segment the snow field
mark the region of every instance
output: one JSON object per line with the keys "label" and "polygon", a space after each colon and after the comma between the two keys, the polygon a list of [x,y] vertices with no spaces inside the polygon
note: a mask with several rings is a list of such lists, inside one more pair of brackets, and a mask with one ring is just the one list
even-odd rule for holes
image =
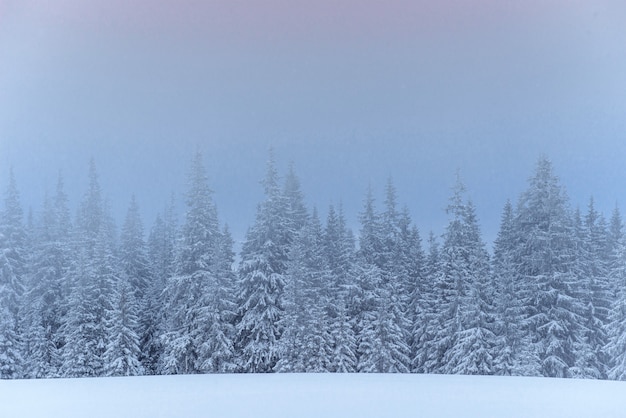
{"label": "snow field", "polygon": [[539,378],[388,374],[231,374],[114,378],[102,378],[0,381],[0,416],[10,418],[78,418],[131,417],[136,418],[195,417],[286,417],[464,417],[468,418],[507,417],[516,418],[545,417],[582,418],[599,417],[606,418],[626,416],[626,382]]}

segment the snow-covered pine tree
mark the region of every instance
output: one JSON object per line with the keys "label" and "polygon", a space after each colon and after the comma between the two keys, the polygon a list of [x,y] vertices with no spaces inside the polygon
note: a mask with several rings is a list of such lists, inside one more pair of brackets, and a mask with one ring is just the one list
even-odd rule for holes
{"label": "snow-covered pine tree", "polygon": [[144,359],[144,363],[148,365],[146,369],[146,374],[158,374],[163,350],[163,345],[161,337],[165,331],[165,314],[166,304],[162,302],[167,279],[175,275],[175,250],[178,233],[175,212],[175,201],[172,194],[171,202],[162,215],[157,215],[148,239],[148,255],[152,277],[147,294],[147,302],[145,315],[149,320],[149,325],[145,332],[146,338],[142,345],[142,355]]}
{"label": "snow-covered pine tree", "polygon": [[34,378],[53,377],[58,376],[61,365],[60,351],[64,343],[60,330],[67,306],[67,290],[63,281],[68,270],[71,251],[69,246],[70,222],[69,211],[67,207],[67,198],[64,191],[63,180],[59,175],[56,194],[53,200],[46,197],[42,217],[34,238],[33,254],[29,282],[24,307],[25,311],[23,316],[25,321],[24,335],[29,342],[26,356],[29,360],[25,366],[25,376]]}
{"label": "snow-covered pine tree", "polygon": [[342,208],[337,212],[331,204],[328,212],[326,226],[324,232],[324,253],[329,273],[329,282],[330,296],[327,308],[329,323],[329,331],[333,342],[332,366],[331,371],[340,372],[355,372],[357,361],[356,357],[357,349],[357,342],[355,332],[355,318],[351,314],[355,305],[356,288],[353,277],[355,248],[354,239],[350,230],[346,228],[346,223]]}
{"label": "snow-covered pine tree", "polygon": [[[423,259],[419,234],[416,228],[411,226],[411,218],[406,207],[399,213],[396,208],[397,195],[395,187],[391,179],[388,179],[385,191],[385,208],[381,217],[381,225],[383,241],[383,249],[384,255],[382,268],[385,282],[390,293],[390,298],[398,300],[393,304],[396,310],[397,326],[403,330],[405,343],[409,351],[403,353],[410,358],[410,348],[413,342],[412,330],[415,319],[415,307],[413,297],[417,283],[420,279]],[[405,364],[410,370],[410,363]]]}
{"label": "snow-covered pine tree", "polygon": [[624,239],[622,218],[619,208],[616,206],[612,212],[607,231],[607,267],[609,275],[609,285],[612,299],[614,303],[617,296],[618,287],[620,286],[620,279],[613,276],[613,271],[619,271],[621,263],[622,251],[622,247]]}
{"label": "snow-covered pine tree", "polygon": [[[134,314],[139,316],[137,326],[132,330],[140,337],[141,361],[145,369],[153,368],[150,355],[143,355],[149,352],[148,346],[151,344],[152,336],[149,332],[154,326],[150,303],[148,299],[149,290],[153,279],[147,254],[144,238],[143,225],[135,196],[133,195],[121,230],[119,255],[121,271],[125,284],[132,293],[132,304],[137,304],[137,310]],[[129,303],[129,297],[124,297],[123,303]]]}
{"label": "snow-covered pine tree", "polygon": [[22,337],[20,327],[20,310],[24,288],[24,277],[26,269],[25,260],[26,233],[23,223],[23,212],[20,204],[18,191],[12,168],[9,174],[9,183],[5,192],[4,207],[0,215],[0,378],[16,378],[21,377],[23,369],[22,347]]}
{"label": "snow-covered pine tree", "polygon": [[215,363],[210,360],[212,352],[201,347],[212,344],[214,339],[222,335],[217,332],[221,324],[217,306],[212,304],[213,294],[218,288],[217,278],[219,262],[220,247],[223,243],[218,221],[217,211],[212,199],[212,192],[209,187],[206,173],[202,160],[202,156],[198,151],[193,160],[189,181],[189,189],[186,199],[187,207],[186,218],[177,255],[175,276],[168,279],[164,293],[167,301],[166,330],[163,336],[164,352],[162,358],[162,371],[171,374],[216,371],[209,368]]}
{"label": "snow-covered pine tree", "polygon": [[517,280],[526,285],[520,296],[527,304],[526,317],[528,321],[527,333],[533,340],[535,352],[539,359],[539,370],[533,373],[548,377],[569,377],[576,361],[575,344],[581,321],[579,313],[581,309],[577,297],[577,279],[575,269],[575,245],[571,218],[567,205],[567,198],[558,178],[553,172],[552,163],[543,157],[538,161],[536,170],[529,183],[529,187],[520,197],[516,213],[515,229]]}
{"label": "snow-covered pine tree", "polygon": [[[495,342],[495,336],[493,332],[493,304],[492,283],[490,282],[489,257],[482,240],[473,204],[470,200],[464,207],[463,216],[462,248],[459,249],[463,258],[448,260],[460,264],[463,270],[456,270],[465,276],[457,276],[457,280],[463,283],[457,283],[459,301],[458,312],[459,328],[455,337],[453,346],[447,351],[444,360],[448,369],[455,374],[477,374],[484,375],[493,373],[493,346]],[[444,255],[447,249],[455,249],[449,254],[457,254],[455,247],[444,247]]]}
{"label": "snow-covered pine tree", "polygon": [[511,202],[507,201],[503,210],[499,231],[495,242],[492,263],[492,270],[495,286],[495,295],[494,299],[495,311],[494,331],[496,335],[494,350],[493,373],[497,375],[535,375],[538,368],[538,358],[534,356],[530,344],[530,336],[524,332],[525,320],[525,301],[519,297],[522,293],[515,265],[515,249],[514,212]]}
{"label": "snow-covered pine tree", "polygon": [[61,375],[68,377],[101,376],[104,372],[104,354],[109,343],[110,333],[106,319],[113,308],[113,298],[119,275],[118,267],[119,263],[115,250],[115,227],[102,198],[95,163],[91,160],[89,170],[89,183],[88,190],[80,206],[73,233],[72,246],[73,255],[65,281],[70,293],[67,311],[61,329],[63,339],[65,343],[62,354]]}
{"label": "snow-covered pine tree", "polygon": [[216,257],[215,274],[216,279],[213,287],[205,294],[207,307],[212,320],[209,334],[211,338],[206,339],[199,349],[203,361],[200,368],[204,371],[224,373],[236,371],[236,355],[234,345],[235,332],[234,323],[236,312],[235,289],[236,277],[232,267],[234,262],[233,241],[229,229],[225,225],[219,238]]}
{"label": "snow-covered pine tree", "polygon": [[140,306],[129,277],[122,272],[122,276],[118,279],[116,289],[114,289],[113,306],[109,311],[106,319],[110,334],[107,344],[106,350],[103,354],[103,374],[107,376],[135,376],[144,374],[144,367],[140,359],[141,355],[140,348],[140,337],[137,332],[140,327],[138,313]]}
{"label": "snow-covered pine tree", "polygon": [[293,371],[316,372],[327,372],[333,369],[333,340],[330,332],[328,307],[330,303],[332,286],[324,252],[322,227],[316,209],[309,220],[299,232],[291,247],[286,280],[284,304],[285,310],[283,318],[284,324],[284,333],[281,339],[281,346],[285,347],[277,364],[278,372],[289,363],[293,363]]}
{"label": "snow-covered pine tree", "polygon": [[609,234],[610,255],[609,270],[609,274],[611,286],[614,290],[612,307],[609,312],[607,330],[607,344],[605,348],[605,352],[609,358],[608,370],[607,372],[608,378],[616,380],[626,380],[626,243],[624,242],[623,225],[619,210],[616,208],[613,212],[610,223]]}
{"label": "snow-covered pine tree", "polygon": [[433,232],[431,230],[428,241],[428,253],[425,259],[423,276],[416,286],[412,296],[415,313],[412,335],[413,344],[411,348],[412,358],[412,372],[419,373],[433,373],[439,368],[439,355],[434,337],[438,329],[440,316],[440,293],[437,284],[441,283],[440,275],[442,270],[441,263],[440,247]]}
{"label": "snow-covered pine tree", "polygon": [[608,314],[612,301],[609,281],[608,262],[608,234],[605,221],[601,214],[597,212],[594,206],[593,197],[588,204],[588,210],[583,224],[578,210],[575,215],[574,227],[578,250],[576,259],[577,271],[579,275],[578,293],[577,298],[581,305],[581,328],[576,343],[576,363],[572,371],[572,376],[584,378],[606,378],[608,359],[604,352],[607,342],[606,328],[608,321]]}
{"label": "snow-covered pine tree", "polygon": [[494,339],[490,325],[491,303],[487,290],[486,282],[489,276],[488,256],[481,238],[473,205],[462,200],[465,189],[457,173],[457,181],[447,210],[451,218],[446,230],[441,256],[441,271],[437,278],[437,288],[440,306],[435,313],[433,341],[429,344],[434,353],[434,371],[444,373],[481,374],[491,373],[492,363],[492,350]]}
{"label": "snow-covered pine tree", "polygon": [[68,299],[69,310],[64,318],[61,330],[65,342],[61,354],[62,363],[60,375],[64,377],[90,377],[97,376],[96,361],[91,353],[97,352],[96,341],[96,330],[95,317],[92,306],[94,298],[90,284],[93,279],[93,267],[89,262],[86,247],[78,250],[72,258],[68,278],[71,282],[71,292]]}
{"label": "snow-covered pine tree", "polygon": [[[357,330],[358,356],[357,370],[363,372],[409,372],[409,348],[406,341],[407,333],[403,300],[399,296],[402,281],[396,276],[386,260],[390,259],[395,250],[396,230],[397,225],[388,226],[389,232],[394,238],[386,238],[385,225],[375,208],[374,200],[370,187],[366,196],[363,210],[360,215],[361,227],[359,241],[360,245],[356,267],[358,294]],[[395,203],[390,203],[389,200],[395,196],[388,197],[388,209],[385,216],[395,222]],[[391,248],[387,249],[386,241]]]}
{"label": "snow-covered pine tree", "polygon": [[418,321],[421,321],[422,311],[425,307],[422,294],[425,283],[425,256],[423,252],[420,235],[416,225],[411,225],[411,221],[407,207],[399,216],[399,233],[397,240],[394,265],[398,276],[403,278],[397,293],[402,301],[402,308],[405,313],[403,326],[406,335],[405,339],[408,345],[410,361],[409,368],[413,371],[413,361],[415,357],[418,345],[414,334]]}
{"label": "snow-covered pine tree", "polygon": [[236,323],[236,346],[239,356],[239,370],[247,372],[272,372],[280,356],[279,341],[283,331],[280,323],[284,310],[283,301],[285,281],[289,251],[293,238],[292,222],[287,215],[287,201],[279,187],[273,152],[271,152],[264,181],[265,200],[258,207],[255,223],[248,231],[242,247],[238,284],[238,307]]}

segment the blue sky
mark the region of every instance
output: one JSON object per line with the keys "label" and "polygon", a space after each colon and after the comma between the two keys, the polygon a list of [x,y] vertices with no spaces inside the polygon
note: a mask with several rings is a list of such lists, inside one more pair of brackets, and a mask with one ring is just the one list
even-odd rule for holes
{"label": "blue sky", "polygon": [[626,207],[626,28],[626,7],[620,1],[493,1],[459,2],[393,1],[286,2],[222,1],[142,2],[61,0],[53,5],[41,0],[7,1],[0,5],[0,150],[0,185],[5,186],[9,165],[13,165],[24,204],[37,211],[46,189],[53,190],[56,173],[62,169],[74,206],[85,191],[88,160],[93,155],[116,218],[122,219],[132,193],[137,194],[147,229],[174,190],[184,190],[186,169],[196,148],[204,153],[221,220],[228,222],[238,240],[253,221],[269,146],[274,147],[283,173],[293,160],[309,203],[325,213],[328,204],[342,202],[354,225],[369,183],[380,198],[388,176],[396,182],[400,204],[407,204],[424,237],[430,229],[441,234],[446,223],[445,206],[458,168],[476,205],[487,242],[494,238],[505,199],[516,200],[540,155],[551,157],[574,205],[585,207],[591,194],[606,214],[617,204]]}

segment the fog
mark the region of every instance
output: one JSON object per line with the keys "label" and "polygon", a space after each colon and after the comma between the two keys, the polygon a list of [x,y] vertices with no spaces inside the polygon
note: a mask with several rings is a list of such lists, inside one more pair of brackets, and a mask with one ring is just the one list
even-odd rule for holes
{"label": "fog", "polygon": [[324,213],[329,204],[342,202],[354,229],[366,189],[371,185],[381,204],[384,184],[392,176],[398,190],[400,205],[407,205],[423,236],[431,229],[441,234],[446,223],[445,207],[458,169],[476,206],[486,241],[494,240],[505,199],[516,200],[540,155],[551,157],[574,205],[585,206],[591,194],[605,215],[617,204],[625,208],[626,107],[626,7],[618,1],[574,2],[471,2],[374,1],[266,2],[141,2],[64,0],[52,6],[41,0],[0,3],[0,188],[5,186],[12,165],[25,209],[39,210],[46,190],[52,191],[61,169],[74,208],[86,189],[89,158],[95,158],[103,189],[117,219],[121,220],[132,194],[136,194],[148,228],[174,190],[181,202],[187,169],[195,150],[203,151],[221,220],[228,223],[239,241],[254,218],[269,148],[274,147],[282,173],[293,162],[309,204]]}

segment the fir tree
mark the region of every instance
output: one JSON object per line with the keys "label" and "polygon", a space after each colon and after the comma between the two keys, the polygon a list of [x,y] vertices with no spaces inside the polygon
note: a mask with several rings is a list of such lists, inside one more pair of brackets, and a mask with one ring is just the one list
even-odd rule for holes
{"label": "fir tree", "polygon": [[137,332],[140,326],[138,315],[139,305],[128,277],[123,276],[118,282],[114,294],[113,305],[107,318],[107,324],[110,329],[110,335],[106,350],[103,354],[104,364],[104,376],[134,376],[144,374],[144,367],[140,360],[141,355],[140,348],[140,338]]}
{"label": "fir tree", "polygon": [[218,283],[220,247],[223,243],[215,207],[203,164],[201,154],[197,152],[191,168],[189,190],[187,196],[187,211],[176,262],[176,275],[168,279],[165,292],[167,302],[166,331],[163,337],[164,351],[162,359],[162,370],[167,373],[196,373],[204,371],[218,371],[210,369],[212,351],[202,347],[214,344],[214,339],[223,337],[218,331],[220,319],[215,305],[211,304],[212,293],[217,291]]}
{"label": "fir tree", "polygon": [[4,209],[0,214],[0,332],[0,378],[16,378],[21,376],[23,364],[22,353],[23,348],[20,324],[20,308],[24,291],[24,284],[26,268],[25,261],[26,232],[22,222],[23,213],[19,200],[19,195],[12,169],[9,174],[9,183],[5,193]]}
{"label": "fir tree", "polygon": [[144,240],[143,225],[135,197],[133,194],[120,235],[120,249],[119,253],[121,271],[128,283],[128,289],[132,294],[133,303],[137,303],[137,311],[134,315],[140,315],[138,325],[132,330],[139,334],[142,355],[140,357],[145,368],[149,369],[153,367],[151,355],[143,356],[149,351],[148,347],[152,341],[150,330],[154,327],[150,301],[148,299],[152,279],[152,274],[146,251],[146,245]]}
{"label": "fir tree", "polygon": [[255,223],[248,232],[242,248],[239,272],[238,301],[238,310],[236,322],[236,347],[239,352],[239,366],[241,371],[256,372],[271,372],[280,358],[279,343],[283,330],[280,324],[284,312],[283,299],[289,249],[293,239],[291,223],[287,216],[287,203],[278,186],[278,177],[272,152],[263,184],[265,191],[265,201],[259,205]]}
{"label": "fir tree", "polygon": [[550,377],[569,377],[576,361],[575,342],[581,320],[579,314],[581,309],[576,298],[577,290],[577,281],[574,262],[575,254],[572,225],[567,206],[567,198],[556,177],[553,172],[552,165],[547,159],[540,159],[527,191],[522,194],[519,201],[516,216],[516,248],[517,280],[526,285],[519,296],[525,300],[528,309],[526,315],[528,320],[527,335],[531,337],[539,363],[539,369],[534,373]]}
{"label": "fir tree", "polygon": [[496,291],[494,300],[496,320],[494,324],[494,330],[497,335],[494,348],[494,374],[501,375],[531,375],[536,373],[538,359],[533,356],[533,351],[530,347],[530,338],[524,331],[526,319],[524,301],[520,298],[522,286],[517,279],[515,259],[515,237],[514,212],[511,204],[508,200],[503,211],[499,232],[495,242],[492,268]]}

